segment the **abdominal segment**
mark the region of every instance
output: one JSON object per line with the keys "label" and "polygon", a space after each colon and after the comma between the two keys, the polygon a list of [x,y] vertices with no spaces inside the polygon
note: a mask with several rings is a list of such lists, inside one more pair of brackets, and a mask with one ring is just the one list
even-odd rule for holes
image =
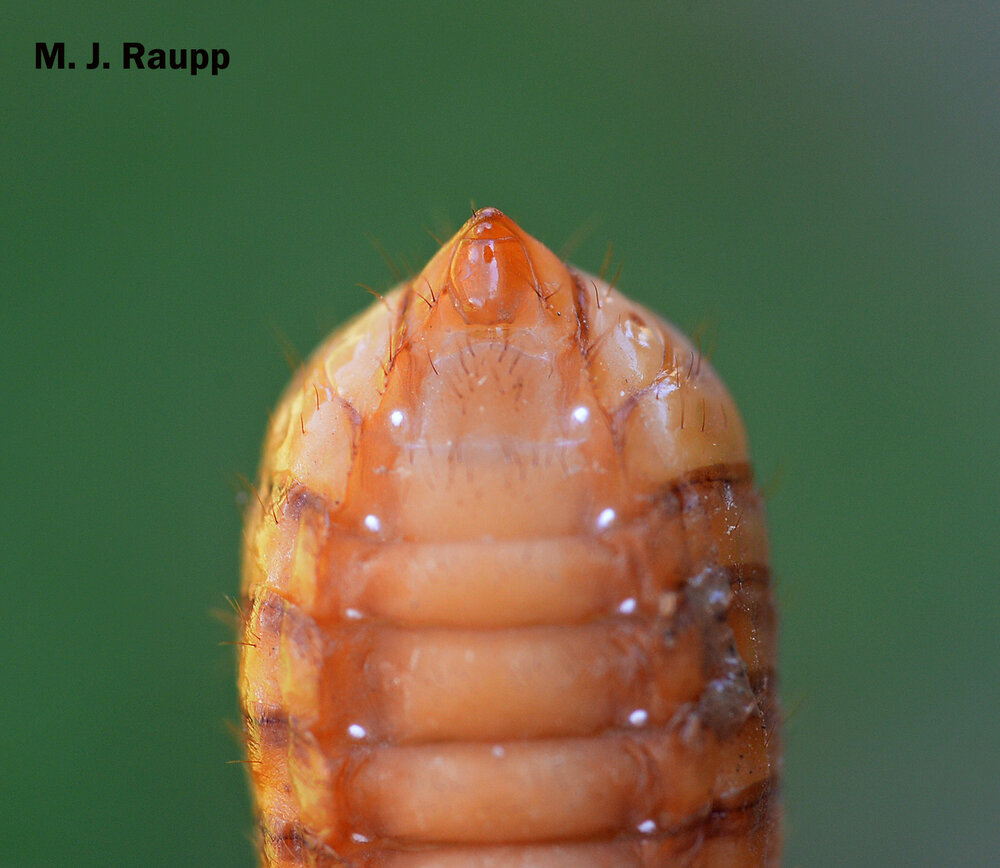
{"label": "abdominal segment", "polygon": [[775,621],[762,502],[754,487],[739,413],[710,366],[675,329],[597,279],[571,270],[495,208],[479,211],[415,279],[328,340],[299,373],[271,420],[257,498],[246,525],[243,589],[246,617],[240,684],[260,834],[261,865],[411,868],[634,868],[777,865],[780,859],[778,714],[775,691]]}

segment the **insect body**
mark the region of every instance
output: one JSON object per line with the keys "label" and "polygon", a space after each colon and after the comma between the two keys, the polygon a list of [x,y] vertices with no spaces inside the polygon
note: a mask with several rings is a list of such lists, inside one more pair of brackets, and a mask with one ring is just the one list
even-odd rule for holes
{"label": "insect body", "polygon": [[762,503],[752,483],[741,417],[713,370],[675,329],[599,280],[571,269],[496,209],[479,210],[418,276],[328,340],[296,376],[272,420],[265,446],[258,499],[247,519],[243,582],[246,622],[240,681],[264,866],[355,866],[361,868],[623,868],[779,864],[777,711],[774,686],[775,630]]}

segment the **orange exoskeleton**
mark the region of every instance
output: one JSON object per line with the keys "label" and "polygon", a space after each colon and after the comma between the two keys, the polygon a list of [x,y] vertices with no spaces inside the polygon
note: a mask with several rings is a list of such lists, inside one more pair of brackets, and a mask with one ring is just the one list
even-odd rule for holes
{"label": "orange exoskeleton", "polygon": [[575,271],[495,208],[479,210],[417,276],[333,335],[299,371],[271,420],[256,499],[247,517],[242,589],[246,619],[240,682],[263,865],[389,868],[662,868],[669,866],[776,866],[780,858],[778,714],[775,691],[775,628],[762,500],[753,484],[742,421],[718,376],[679,331],[597,278]]}

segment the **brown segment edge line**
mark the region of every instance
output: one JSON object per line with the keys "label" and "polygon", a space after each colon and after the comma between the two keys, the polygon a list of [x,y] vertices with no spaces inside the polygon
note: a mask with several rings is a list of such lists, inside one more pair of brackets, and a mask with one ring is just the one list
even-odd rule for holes
{"label": "brown segment edge line", "polygon": [[[753,466],[748,462],[720,462],[695,469],[657,486],[653,498],[660,499],[683,492],[690,488],[703,485],[724,484],[737,485],[753,483]],[[330,509],[325,498],[298,480],[285,477],[278,486],[280,494],[267,505],[267,512],[276,507],[281,509],[283,518],[286,514],[290,519],[297,520],[307,506],[314,509]]]}
{"label": "brown segment edge line", "polygon": [[[552,743],[568,741],[585,741],[623,735],[669,731],[670,727],[665,725],[649,726],[637,731],[634,727],[612,726],[584,735],[558,735],[528,738],[491,740],[471,739],[466,740],[453,738],[410,742],[401,745],[390,742],[358,742],[346,739],[342,743],[348,748],[346,753],[357,752],[364,755],[383,747],[423,748],[432,746],[445,747],[453,745],[469,746],[474,745]],[[254,733],[255,741],[262,746],[281,748],[288,745],[291,735],[299,731],[295,719],[273,708],[256,714],[245,709],[243,714],[245,731]],[[762,721],[765,729],[770,730],[775,723],[771,710],[775,708],[776,690],[776,668],[766,667],[749,675],[750,687],[757,701],[758,709],[766,710]]]}
{"label": "brown segment edge line", "polygon": [[[633,833],[621,833],[577,839],[557,839],[480,845],[498,847],[556,847],[571,844],[598,844],[652,842],[669,840],[701,830],[704,839],[745,836],[769,815],[780,794],[779,778],[775,775],[749,786],[746,791],[750,798],[738,807],[713,806],[709,812],[685,824],[651,834]],[[330,850],[309,828],[300,823],[288,822],[279,828],[269,826],[265,818],[261,816],[259,826],[262,837],[270,843],[285,847],[294,852],[304,850],[311,854]],[[380,852],[411,852],[445,850],[453,848],[467,848],[475,845],[447,842],[413,845],[390,839],[381,839],[376,846]]]}
{"label": "brown segment edge line", "polygon": [[[580,621],[539,624],[511,624],[494,627],[480,627],[430,622],[417,625],[398,624],[387,618],[368,617],[362,622],[343,621],[343,623],[366,629],[373,627],[390,627],[416,631],[427,629],[446,631],[528,629],[535,627],[579,626],[598,622],[619,620],[633,622],[637,619],[633,614],[618,616],[608,613],[588,618]],[[752,561],[726,566],[717,565],[719,569],[728,575],[731,589],[735,594],[750,585],[768,587],[773,572],[766,563]],[[256,587],[254,594],[248,597],[245,604],[251,611],[259,595],[270,598],[262,602],[262,608],[276,610],[275,615],[291,610],[296,617],[310,618],[299,605],[282,594],[280,590],[262,583]],[[255,637],[257,644],[273,631],[280,633],[282,627],[258,625],[262,627]],[[681,590],[693,577],[689,577],[677,590]]]}

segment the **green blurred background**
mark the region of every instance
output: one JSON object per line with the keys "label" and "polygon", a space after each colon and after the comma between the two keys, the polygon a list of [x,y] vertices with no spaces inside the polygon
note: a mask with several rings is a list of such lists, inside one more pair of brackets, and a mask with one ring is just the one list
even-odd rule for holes
{"label": "green blurred background", "polygon": [[[998,639],[998,342],[1000,315],[1000,8],[995,3],[867,2],[467,3],[353,6],[330,3],[16,3],[6,9],[0,56],[3,485],[0,519],[3,619],[0,640],[0,866],[252,866],[250,809],[239,748],[224,723],[237,719],[230,628],[212,616],[238,588],[238,474],[253,475],[267,415],[288,376],[282,341],[305,353],[338,322],[370,301],[355,283],[384,288],[394,282],[374,243],[418,268],[436,247],[428,234],[458,228],[474,203],[498,206],[557,251],[574,241],[573,262],[596,271],[611,241],[622,288],[690,330],[706,322],[717,366],[745,412],[760,480],[773,482],[769,510],[782,609],[788,866],[1000,865],[1000,643]],[[82,66],[95,39],[109,49],[127,40],[163,47],[227,47],[233,61],[219,77],[164,71],[35,71],[34,43],[64,39]]]}

